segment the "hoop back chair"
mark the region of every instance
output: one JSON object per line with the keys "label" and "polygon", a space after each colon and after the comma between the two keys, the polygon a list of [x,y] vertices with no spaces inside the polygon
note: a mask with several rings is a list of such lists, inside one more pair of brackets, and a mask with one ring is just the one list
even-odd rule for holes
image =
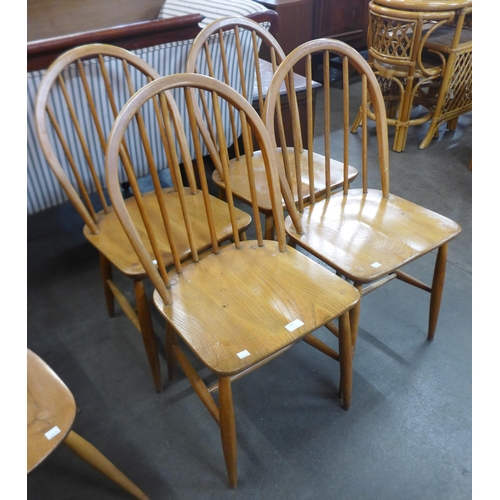
{"label": "hoop back chair", "polygon": [[[249,103],[256,101],[262,117],[264,110],[264,103],[269,83],[269,69],[273,74],[286,55],[275,38],[259,24],[249,19],[227,17],[213,22],[204,28],[195,39],[190,50],[185,71],[203,74],[219,79],[237,90]],[[230,160],[229,171],[233,195],[247,204],[251,204],[251,195],[248,189],[245,159],[241,153],[238,139],[240,131],[232,121],[231,128],[233,134],[234,158]],[[320,162],[329,161],[320,155],[312,153],[312,142],[302,140],[295,148],[290,148],[282,158],[288,171],[295,162],[299,162],[302,168],[306,173],[311,161]],[[269,199],[261,194],[258,207],[265,218],[267,240],[274,237],[272,207]],[[337,163],[332,163],[328,190],[334,190],[342,185],[344,172],[338,168]],[[261,153],[257,150],[253,153],[257,185],[266,183]],[[221,165],[217,161],[217,153],[214,160],[215,169],[212,176],[213,181],[223,193],[225,184]],[[284,121],[285,112],[280,108],[281,114],[278,121],[278,132],[285,142],[293,142],[285,133],[290,124]],[[311,100],[311,109],[306,111],[307,115],[303,122],[311,120],[311,135],[313,131],[311,117],[314,117],[314,102]],[[261,48],[269,52],[270,64],[259,58]],[[350,167],[347,173],[350,182],[358,175],[356,169]],[[318,196],[325,192],[326,186],[317,181],[316,186]],[[245,82],[253,80],[247,75],[253,72],[254,84],[251,88],[246,88]],[[284,85],[281,90],[285,95],[287,87],[294,84],[292,80]],[[298,107],[297,102],[287,103],[287,107]],[[307,175],[303,175],[302,182],[307,183]],[[304,129],[302,137],[309,137]],[[301,121],[301,115],[297,111],[296,116]],[[303,142],[307,144],[307,150],[303,146]],[[263,65],[269,66],[267,72]],[[257,190],[264,193],[267,189]]]}
{"label": "hoop back chair", "polygon": [[[162,391],[161,372],[157,346],[144,281],[146,274],[108,200],[104,184],[104,159],[108,134],[120,109],[134,92],[160,75],[142,59],[125,49],[104,44],[91,44],[73,49],[60,56],[47,70],[39,88],[35,108],[36,127],[40,144],[48,163],[67,196],[83,219],[85,225],[83,231],[86,238],[99,251],[101,273],[108,313],[112,318],[116,300],[142,336],[156,392]],[[197,194],[195,177],[191,172],[186,172],[188,187],[182,187],[182,183],[172,183],[169,174],[169,155],[162,150],[163,137],[158,133],[152,140],[153,155],[150,159],[144,155],[144,148],[141,143],[141,131],[154,127],[155,111],[149,109],[147,115],[137,117],[137,127],[125,139],[121,155],[123,161],[134,164],[147,186],[161,187],[168,204],[178,207],[177,196],[184,189]],[[134,282],[135,306],[131,304],[112,278],[114,267]],[[224,215],[216,219],[216,231],[219,239],[224,240],[230,234],[231,226],[225,215],[224,205],[219,203]],[[195,232],[198,249],[205,249],[212,242],[207,232]],[[252,220],[241,211],[238,223],[243,232]],[[200,196],[190,196],[189,209],[194,213],[198,211]],[[186,246],[182,258],[189,258],[189,250]],[[172,260],[165,256],[165,265],[172,265]],[[128,182],[124,175],[121,180],[123,185]],[[181,219],[183,214],[177,209],[177,216]],[[154,157],[156,170],[151,170]]]}
{"label": "hoop back chair", "polygon": [[[166,318],[169,367],[178,362],[201,400],[220,427],[223,449],[230,486],[234,488],[237,484],[236,437],[231,385],[233,381],[279,355],[323,325],[339,317],[340,331],[347,345],[350,341],[349,311],[358,300],[359,294],[351,285],[286,244],[281,196],[276,168],[276,157],[264,125],[257,113],[245,99],[229,86],[208,76],[193,74],[177,74],[155,80],[135,94],[119,114],[111,133],[106,162],[108,188],[113,206],[155,289],[154,300],[157,309]],[[142,217],[129,211],[129,206],[120,189],[119,176],[119,154],[121,142],[132,119],[139,109],[152,100],[158,100],[163,113],[170,149],[179,149],[184,163],[192,161],[186,151],[187,139],[181,127],[179,109],[166,101],[165,92],[176,88],[185,89],[186,105],[197,152],[196,165],[199,171],[201,188],[206,200],[206,226],[213,227],[212,202],[209,193],[201,144],[200,117],[196,115],[194,102],[201,91],[210,93],[214,107],[208,118],[214,128],[220,148],[219,161],[225,175],[228,171],[227,133],[223,128],[220,108],[228,102],[242,123],[244,153],[253,149],[252,134],[258,143],[266,170],[267,194],[272,204],[277,240],[266,240],[259,215],[257,187],[251,154],[246,154],[247,180],[252,197],[251,211],[255,218],[255,238],[243,242],[238,235],[231,182],[225,182],[226,207],[233,224],[234,241],[220,246],[214,237],[211,249],[201,255],[192,246],[191,258],[186,264],[175,258],[175,268],[167,273],[157,243],[167,238],[174,255],[178,239],[169,231],[170,214],[160,198],[141,212]],[[187,346],[203,364],[217,376],[218,381],[209,387],[202,381],[180,344]],[[148,226],[148,208],[162,212],[164,228],[146,232],[140,228]],[[188,213],[184,220],[186,233],[189,239],[192,221]],[[142,198],[139,187],[132,179],[131,184],[138,203]],[[181,171],[174,162],[173,176],[178,179]],[[218,390],[220,404],[215,403],[211,393]]]}
{"label": "hoop back chair", "polygon": [[71,429],[72,428],[76,413],[76,403],[70,390],[52,369],[37,355],[27,348],[27,473],[29,474],[37,467],[62,443],[69,447],[76,455],[117,484],[137,499],[147,500],[147,496],[118,469],[95,447]]}
{"label": "hoop back chair", "polygon": [[[437,57],[425,58],[423,49],[427,39],[441,26],[453,19],[453,11],[429,12],[419,12],[408,10],[400,10],[379,5],[374,0],[369,3],[368,48],[369,64],[377,76],[386,104],[387,123],[395,128],[393,150],[399,152],[404,151],[409,127],[420,125],[430,120],[433,116],[443,69],[443,59]],[[361,123],[362,110],[360,110],[352,125],[352,132],[355,132]],[[426,108],[425,112],[412,115],[412,111],[418,104]],[[375,119],[374,110],[369,109],[369,118]]]}
{"label": "hoop back chair", "polygon": [[[339,153],[340,163],[346,168],[354,151],[353,141],[360,150],[361,187],[350,189],[346,181],[341,192],[327,195],[324,199],[315,200],[311,189],[309,205],[288,206],[289,214],[284,223],[292,245],[299,245],[351,282],[363,296],[395,278],[431,292],[428,339],[433,339],[437,322],[444,283],[448,242],[460,232],[460,226],[451,220],[427,209],[390,193],[388,135],[383,97],[376,76],[361,55],[342,41],[322,39],[305,43],[290,53],[278,69],[271,83],[266,103],[265,123],[270,134],[274,134],[274,121],[280,85],[297,63],[305,59],[309,66],[313,56],[323,56],[325,75],[328,75],[330,57],[340,56],[342,61],[342,89],[325,87],[325,120],[333,110],[340,110],[343,124],[343,144]],[[402,266],[437,249],[437,255],[432,286],[427,285],[401,270]],[[349,132],[350,114],[358,106],[359,98],[350,86],[349,73],[360,75],[361,84],[362,136],[359,142]],[[361,300],[351,311],[352,346],[355,347],[361,305]],[[376,137],[369,137],[366,129],[369,101],[375,111]],[[282,183],[288,189],[286,173],[281,172]],[[311,171],[311,183],[318,172]]]}

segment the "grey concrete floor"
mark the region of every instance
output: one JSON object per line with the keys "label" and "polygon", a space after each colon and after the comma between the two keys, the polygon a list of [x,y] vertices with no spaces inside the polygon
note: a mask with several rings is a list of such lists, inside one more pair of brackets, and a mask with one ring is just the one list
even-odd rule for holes
{"label": "grey concrete floor", "polygon": [[[392,192],[460,222],[463,231],[450,245],[444,294],[435,341],[426,340],[429,295],[395,280],[364,298],[355,358],[352,407],[344,412],[336,396],[339,380],[338,364],[302,343],[233,385],[237,428],[239,488],[233,492],[228,487],[218,428],[179,369],[176,382],[167,381],[165,358],[161,361],[165,388],[159,396],[154,391],[140,336],[120,310],[113,319],[107,316],[101,286],[97,251],[83,237],[81,219],[68,204],[28,217],[27,272],[27,346],[42,357],[70,387],[79,408],[73,429],[96,446],[153,499],[221,499],[460,500],[472,497],[472,315],[471,310],[472,288],[472,175],[467,166],[472,156],[472,114],[461,116],[456,132],[440,129],[440,135],[425,151],[417,148],[428,127],[411,128],[404,153],[390,153]],[[26,479],[29,500],[90,499],[125,499],[129,496],[62,446]],[[410,265],[412,274],[429,282],[435,255],[429,255]],[[153,311],[156,333],[163,357],[164,326],[161,318]],[[331,344],[331,335],[324,329],[318,336]],[[133,296],[130,281],[121,279],[124,288]],[[203,378],[210,374],[200,366]]]}

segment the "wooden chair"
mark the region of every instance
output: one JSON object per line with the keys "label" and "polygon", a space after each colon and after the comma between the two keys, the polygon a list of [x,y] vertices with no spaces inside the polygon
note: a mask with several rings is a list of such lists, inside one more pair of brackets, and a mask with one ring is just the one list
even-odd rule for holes
{"label": "wooden chair", "polygon": [[76,406],[74,398],[70,390],[50,367],[37,355],[28,348],[27,353],[27,474],[31,473],[38,466],[62,443],[69,447],[73,452],[90,465],[113,481],[137,499],[147,500],[147,496],[90,443],[71,429],[76,415]]}
{"label": "wooden chair", "polygon": [[[360,189],[350,189],[346,181],[342,192],[332,194],[321,200],[314,200],[314,192],[302,193],[299,197],[309,196],[310,205],[299,204],[298,209],[288,204],[289,215],[285,221],[287,233],[293,245],[299,245],[350,281],[363,296],[395,278],[430,292],[430,306],[428,339],[433,340],[438,317],[444,282],[448,242],[461,231],[460,226],[451,220],[427,209],[390,193],[389,176],[388,134],[383,97],[376,76],[362,56],[351,47],[340,41],[324,39],[308,42],[291,52],[278,69],[271,83],[266,103],[265,123],[269,132],[273,135],[276,108],[278,101],[278,90],[283,80],[293,69],[294,65],[305,59],[309,65],[313,56],[323,56],[326,74],[331,56],[340,56],[342,61],[342,90],[325,87],[325,119],[328,120],[332,109],[342,109],[343,124],[343,146],[336,155],[345,169],[349,163],[353,137],[349,132],[349,106],[357,106],[357,101],[351,102],[349,74],[361,76],[362,137],[359,169],[362,174]],[[427,285],[409,275],[401,269],[404,265],[437,249],[437,257],[432,285]],[[356,346],[361,300],[351,312],[352,346]],[[367,124],[369,100],[375,111],[376,138],[368,138]],[[280,172],[284,190],[290,189],[285,172]],[[311,184],[319,172],[311,170]]]}
{"label": "wooden chair", "polygon": [[[67,196],[84,220],[84,236],[99,252],[102,278],[108,314],[113,317],[115,299],[142,335],[156,391],[161,393],[162,383],[158,351],[144,284],[145,272],[107,199],[104,183],[104,154],[109,130],[121,107],[136,90],[160,75],[139,57],[124,49],[104,44],[92,44],[73,49],[60,56],[47,70],[38,92],[35,110],[36,126],[41,147],[51,168]],[[177,202],[182,183],[172,185],[168,172],[168,153],[162,152],[162,136],[153,137],[154,158],[158,160],[155,165],[159,172],[150,170],[153,159],[145,156],[140,140],[140,130],[147,129],[155,119],[154,109],[146,117],[137,116],[138,127],[124,141],[122,161],[132,162],[146,180],[150,175],[148,186],[162,186],[165,199],[176,213],[172,230],[177,231],[177,223],[183,216]],[[133,281],[136,305],[132,306],[113,280],[112,271],[113,266]],[[218,211],[215,230],[219,241],[226,239],[231,232],[231,226],[226,216],[224,203],[213,209]],[[184,188],[194,195],[187,198],[189,210],[194,214],[199,211],[202,196],[197,196],[196,183],[193,172],[186,172],[189,186]],[[197,249],[206,249],[211,243],[211,237],[206,231],[201,233],[194,229]],[[238,221],[240,230],[244,231],[252,219],[242,211]],[[180,258],[188,258],[190,250],[186,246]],[[172,265],[172,259],[165,254],[165,265]],[[122,178],[125,187],[127,180]]]}
{"label": "wooden chair", "polygon": [[[433,115],[443,67],[441,59],[435,57],[427,60],[422,56],[425,43],[429,36],[453,17],[453,11],[429,12],[420,12],[390,8],[377,4],[377,0],[372,0],[369,5],[368,46],[369,62],[379,81],[387,108],[387,123],[395,128],[393,150],[399,152],[404,151],[409,127],[420,125],[430,120]],[[360,110],[352,125],[352,132],[355,132],[361,123],[362,111]],[[412,114],[412,110],[418,105],[428,109],[423,113]],[[369,109],[369,118],[375,119],[374,110]]]}
{"label": "wooden chair", "polygon": [[[187,60],[186,71],[209,75],[223,81],[238,91],[247,101],[255,103],[262,115],[270,76],[286,55],[275,38],[264,28],[254,21],[243,18],[223,18],[211,23],[201,31],[194,41]],[[248,189],[245,158],[241,153],[238,139],[240,132],[233,123],[231,127],[234,147],[234,157],[230,162],[229,171],[233,195],[247,204],[251,204],[251,195]],[[304,174],[301,182],[307,183],[307,171],[310,161],[322,163],[329,160],[318,154],[312,154],[312,142],[304,140],[294,149],[290,148],[284,158],[287,168],[296,161],[301,163]],[[259,210],[265,217],[266,239],[272,239],[274,234],[271,203],[269,199],[262,195],[259,199]],[[344,173],[336,163],[332,163],[328,190],[334,190],[342,185]],[[215,169],[212,176],[214,183],[224,192],[224,175],[216,153],[214,161]],[[284,111],[279,121],[279,130],[285,142],[293,143],[285,133],[286,129],[291,127],[290,114]],[[255,172],[257,185],[266,184],[265,172],[262,166],[261,153],[257,150],[253,154],[259,168]],[[304,126],[311,119],[308,115],[298,113],[298,119],[302,122],[303,138],[308,137]],[[328,189],[318,181],[316,185],[316,195],[321,196]],[[350,167],[347,173],[350,182],[358,175],[356,169]],[[249,81],[249,72],[254,79],[254,85],[247,89],[245,83]],[[258,57],[261,50],[266,53],[270,63]],[[288,104],[286,100],[286,85],[281,88],[282,100]],[[257,191],[266,192],[265,186]],[[303,148],[302,143],[306,143],[308,149]],[[303,78],[296,74],[296,79]],[[310,131],[312,139],[313,127]],[[238,67],[238,72],[233,69]]]}
{"label": "wooden chair", "polygon": [[[341,381],[344,398],[348,400],[350,394],[349,363],[350,343],[349,312],[360,296],[351,285],[286,244],[283,211],[273,148],[263,123],[257,113],[245,99],[226,84],[204,75],[178,74],[155,80],[135,94],[118,116],[110,137],[106,164],[108,188],[113,206],[142,264],[155,287],[154,300],[157,309],[166,318],[169,367],[177,360],[203,403],[219,425],[230,487],[237,486],[236,437],[231,385],[233,381],[273,359],[301,340],[313,338],[311,332],[340,316],[340,335],[347,354],[344,358],[346,375]],[[201,91],[211,94],[214,108],[210,113],[219,146],[219,161],[226,179],[229,166],[225,132],[222,125],[220,108],[228,102],[242,122],[243,142],[255,224],[255,240],[242,241],[238,234],[230,181],[225,183],[226,207],[233,224],[234,241],[222,247],[214,237],[211,250],[202,254],[191,248],[192,260],[183,264],[175,257],[178,240],[169,230],[171,213],[161,199],[143,198],[132,172],[128,173],[136,201],[145,200],[142,216],[130,210],[129,200],[123,198],[119,177],[119,155],[122,141],[135,114],[150,101],[159,99],[171,150],[180,150],[184,164],[191,162],[186,146],[187,140],[180,123],[181,112],[172,103],[168,103],[164,91],[185,88],[188,115],[197,150],[196,162],[206,203],[206,225],[213,227],[212,200],[209,195],[201,144],[199,131],[200,117],[196,118],[194,102]],[[252,134],[256,139],[263,158],[268,184],[264,187],[272,205],[277,241],[265,240],[258,210],[257,184],[253,173]],[[217,376],[218,381],[208,388],[183,352],[181,343],[186,345],[202,363]],[[148,225],[149,210],[163,213],[165,227],[146,233],[142,228]],[[175,259],[175,268],[168,273],[163,262],[162,245],[168,240]],[[186,233],[189,240],[193,222],[187,213],[185,219]],[[174,163],[173,177],[180,179],[180,168]],[[218,390],[218,407],[211,394]]]}

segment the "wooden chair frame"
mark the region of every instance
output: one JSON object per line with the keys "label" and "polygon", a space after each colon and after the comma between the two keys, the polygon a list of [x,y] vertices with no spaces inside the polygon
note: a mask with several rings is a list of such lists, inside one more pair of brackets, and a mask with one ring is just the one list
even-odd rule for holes
{"label": "wooden chair frame", "polygon": [[[198,73],[201,57],[206,62],[209,76],[214,77],[237,89],[248,102],[258,102],[258,109],[263,117],[265,99],[269,82],[263,79],[269,75],[262,72],[259,62],[259,52],[261,48],[269,52],[270,68],[273,73],[285,57],[285,53],[275,38],[264,28],[256,22],[248,19],[227,17],[219,19],[210,24],[201,31],[194,41],[188,57],[185,71]],[[297,101],[288,102],[286,95],[291,86],[296,87],[294,78],[290,78],[281,89],[282,98],[279,109],[279,117],[277,121],[278,133],[284,146],[292,142],[286,133],[290,124],[285,122],[284,115],[290,120],[290,114],[281,108],[295,107],[292,120],[299,120],[304,127],[313,122],[309,119],[314,115],[314,101],[301,115]],[[229,173],[231,180],[233,195],[247,204],[250,204],[250,194],[246,183],[245,158],[240,154],[237,129],[232,122],[234,152],[235,156],[230,163]],[[324,159],[319,155],[312,155],[312,141],[313,127],[307,127],[311,130],[302,130],[300,142],[288,150],[288,154],[280,155],[287,171],[294,162],[299,162],[306,172],[312,162],[329,161],[329,158]],[[255,77],[254,89],[247,89],[244,85],[240,87],[230,80],[229,66],[238,65],[240,82],[246,81],[241,39],[246,34],[251,35]],[[262,196],[258,206],[265,218],[267,239],[274,239],[274,226],[271,203]],[[342,185],[344,172],[333,163],[331,167],[329,190],[334,190]],[[223,194],[225,184],[222,168],[215,153],[213,161],[216,168],[211,177]],[[260,162],[260,167],[256,174],[259,182],[266,183],[259,150],[253,153],[256,166]],[[236,50],[227,50],[225,40],[229,31],[234,33]],[[212,60],[210,42],[216,44],[220,51],[221,62]],[[347,172],[349,181],[354,180],[357,175],[356,169],[350,167]],[[316,196],[322,196],[327,188],[317,186]],[[216,68],[220,63],[222,67],[222,75],[216,74]],[[311,92],[320,84],[315,83]],[[237,61],[231,59],[231,55],[237,58]],[[302,137],[312,139],[306,142]],[[308,144],[305,151],[303,144]],[[305,175],[303,182],[307,182]]]}
{"label": "wooden chair frame", "polygon": [[[36,124],[39,140],[49,165],[72,203],[85,222],[84,234],[87,239],[99,252],[101,273],[109,317],[114,315],[115,299],[142,336],[155,388],[158,393],[163,389],[157,343],[151,317],[149,301],[143,281],[147,276],[127,238],[113,210],[108,204],[104,187],[97,171],[86,132],[93,127],[97,136],[103,163],[107,144],[106,130],[100,120],[97,99],[102,99],[102,94],[92,92],[93,86],[100,79],[94,75],[92,81],[86,76],[83,60],[96,57],[114,119],[119,111],[118,96],[114,94],[113,82],[106,65],[105,58],[114,58],[122,61],[123,76],[129,97],[137,90],[130,72],[133,66],[148,78],[146,82],[159,78],[159,74],[139,57],[124,49],[104,44],[92,44],[75,48],[60,56],[49,68],[39,88],[35,111]],[[164,188],[158,174],[154,154],[143,154],[144,146],[140,144],[141,138],[145,136],[148,124],[143,115],[136,115],[137,129],[124,142],[120,160],[127,165],[140,162],[145,175],[149,173],[154,189],[161,189],[168,203],[176,204],[176,197],[185,190],[194,195],[197,193],[196,181],[193,170],[185,170],[185,176],[188,187],[184,188],[182,180],[173,182],[173,188]],[[84,89],[85,103],[90,111],[91,125],[83,123],[78,112],[84,105],[74,103],[61,73],[73,64],[77,66],[75,79],[80,78]],[[63,133],[63,126],[59,124],[50,104],[51,91],[57,86],[61,89],[63,106],[67,106],[77,139],[71,143]],[[134,281],[135,307],[128,301],[113,279],[113,267]],[[161,146],[165,147],[164,130],[157,139],[156,151],[167,169],[172,162],[172,153],[168,149],[162,153]],[[87,191],[82,170],[90,173],[102,210],[95,209],[90,195]],[[223,241],[233,233],[229,221],[220,219],[216,228],[219,241]],[[202,236],[195,232],[199,250],[205,250],[212,242],[208,235]],[[238,223],[242,236],[252,219],[242,212]],[[198,211],[198,196],[192,196],[189,210]],[[83,161],[79,164],[73,145],[83,151]],[[56,136],[53,143],[50,138],[48,122],[52,124]],[[58,138],[63,154],[59,156],[55,144]],[[166,267],[174,264],[170,257],[164,256]],[[151,120],[159,119],[157,112],[151,111]],[[188,250],[179,257],[185,259],[191,257]],[[67,171],[62,165],[63,157],[69,165]],[[220,203],[218,210],[225,211],[224,204]],[[124,175],[122,181],[129,182]]]}
{"label": "wooden chair frame", "polygon": [[141,490],[128,478],[95,447],[72,429],[76,413],[76,403],[70,390],[53,370],[34,352],[28,349],[27,354],[27,473],[29,474],[63,443],[84,461],[117,484],[132,496],[140,500],[148,500],[146,494]]}
{"label": "wooden chair frame", "polygon": [[[344,141],[342,163],[345,169],[349,163],[349,126],[350,84],[349,77],[353,68],[361,74],[362,149],[361,160],[362,185],[360,189],[350,189],[346,181],[341,193],[328,194],[324,199],[315,200],[311,189],[309,205],[299,204],[298,209],[292,204],[287,205],[289,214],[284,224],[292,245],[298,245],[334,269],[353,284],[362,297],[396,278],[430,293],[430,307],[427,339],[432,340],[435,333],[443,290],[448,242],[460,232],[460,226],[451,220],[390,193],[389,170],[388,134],[384,101],[376,76],[362,56],[351,47],[341,41],[324,39],[308,42],[291,52],[279,67],[271,83],[266,103],[265,124],[274,140],[275,109],[279,99],[279,87],[296,64],[305,59],[310,66],[312,55],[322,54],[326,73],[332,53],[342,58],[343,78],[342,102],[344,130]],[[401,270],[402,266],[435,250],[437,254],[432,284],[429,286]],[[367,127],[369,102],[374,107],[378,166],[373,172],[380,183],[380,189],[369,188],[368,134]],[[351,310],[350,319],[353,349],[356,343],[361,307],[361,301]],[[280,168],[281,188],[285,194],[290,188],[286,173]],[[329,116],[331,105],[329,96],[325,96],[325,115]],[[288,195],[284,198],[290,200],[292,196]]]}
{"label": "wooden chair frame", "polygon": [[[178,362],[201,400],[220,427],[222,444],[230,486],[234,488],[237,484],[236,435],[231,383],[261,366],[302,340],[317,345],[323,345],[311,332],[339,317],[339,336],[344,350],[341,389],[345,407],[349,406],[352,381],[349,311],[357,302],[359,295],[353,287],[304,255],[287,245],[275,153],[264,125],[257,113],[245,99],[226,84],[204,75],[178,74],[155,80],[135,94],[121,112],[111,133],[106,162],[107,182],[113,206],[139,258],[155,287],[154,299],[157,309],[166,318],[169,367]],[[268,195],[272,205],[277,241],[266,240],[259,215],[252,154],[245,154],[256,233],[256,240],[240,241],[235,220],[233,244],[220,246],[214,238],[211,250],[202,255],[192,250],[192,259],[184,264],[176,258],[175,267],[168,273],[162,263],[161,240],[169,233],[168,210],[162,210],[165,226],[162,231],[140,232],[141,222],[127,210],[127,200],[123,200],[118,177],[120,144],[129,124],[139,109],[151,99],[159,99],[170,142],[176,132],[182,152],[187,150],[178,111],[166,98],[167,93],[179,88],[184,88],[193,137],[202,137],[199,112],[194,103],[200,91],[211,93],[214,110],[216,134],[220,145],[220,165],[227,176],[229,164],[219,106],[220,101],[228,102],[239,115],[242,122],[244,152],[253,150],[253,136],[261,149],[268,182]],[[219,380],[208,388],[182,350],[178,337]],[[207,200],[207,225],[211,225],[208,184],[204,174],[204,162],[200,142],[196,140],[196,162],[203,190]],[[230,182],[226,182],[225,193],[229,213],[233,213],[234,201]],[[180,169],[174,165],[173,176],[180,178]],[[132,184],[136,199],[141,198],[140,191]],[[190,234],[190,220],[186,216],[186,232]],[[218,406],[211,394],[216,391],[219,395]],[[191,158],[186,154],[182,157],[188,164]],[[144,209],[145,226],[148,211]]]}

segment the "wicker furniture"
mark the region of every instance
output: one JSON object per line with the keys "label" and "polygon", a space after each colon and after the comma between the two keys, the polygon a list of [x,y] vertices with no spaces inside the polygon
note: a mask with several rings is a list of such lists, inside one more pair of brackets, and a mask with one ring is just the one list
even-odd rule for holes
{"label": "wicker furniture", "polygon": [[450,25],[445,25],[431,35],[425,43],[425,47],[428,51],[438,55],[442,58],[445,67],[440,85],[438,97],[435,109],[429,129],[424,139],[420,145],[420,149],[427,147],[432,139],[438,134],[438,128],[443,122],[447,122],[447,129],[455,130],[459,116],[472,110],[472,8],[471,1],[466,1],[461,8],[457,10],[454,22]]}
{"label": "wicker furniture", "polygon": [[[368,50],[370,64],[377,77],[384,96],[387,114],[387,123],[395,128],[393,150],[399,152],[404,151],[409,127],[423,124],[433,118],[435,106],[435,99],[443,70],[442,61],[436,57],[427,61],[423,56],[423,50],[426,39],[440,27],[453,19],[454,13],[449,6],[447,10],[436,10],[426,9],[423,1],[421,10],[408,10],[404,2],[392,2],[381,0],[372,0],[369,5]],[[351,128],[354,133],[361,123],[361,109]],[[427,110],[422,114],[412,114],[415,105],[421,105]],[[375,119],[372,109],[368,117]]]}

